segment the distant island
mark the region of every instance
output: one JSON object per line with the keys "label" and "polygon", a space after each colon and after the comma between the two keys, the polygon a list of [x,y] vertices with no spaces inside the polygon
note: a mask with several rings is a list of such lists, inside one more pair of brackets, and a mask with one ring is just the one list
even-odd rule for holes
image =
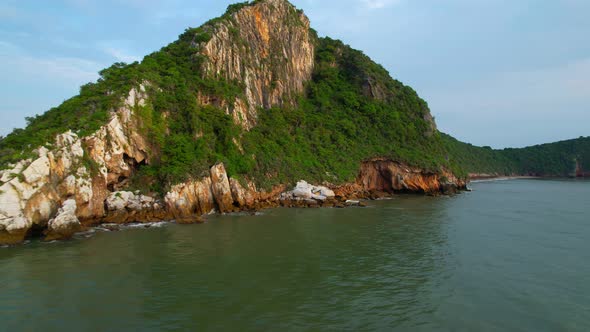
{"label": "distant island", "polygon": [[101,71],[99,81],[82,86],[79,94],[41,115],[27,119],[27,128],[15,130],[0,140],[0,244],[16,244],[31,236],[41,236],[48,240],[68,238],[84,228],[103,223],[122,223],[173,220],[184,223],[199,222],[205,214],[255,210],[276,206],[319,206],[340,207],[359,204],[358,199],[380,197],[396,193],[451,194],[466,188],[469,178],[514,175],[553,176],[588,176],[590,172],[590,137],[520,149],[495,150],[463,143],[439,131],[427,105],[413,89],[390,77],[386,69],[341,41],[318,37],[305,14],[285,0],[259,0],[229,6],[227,12],[197,28],[188,29],[174,42],[132,64],[118,63]]}

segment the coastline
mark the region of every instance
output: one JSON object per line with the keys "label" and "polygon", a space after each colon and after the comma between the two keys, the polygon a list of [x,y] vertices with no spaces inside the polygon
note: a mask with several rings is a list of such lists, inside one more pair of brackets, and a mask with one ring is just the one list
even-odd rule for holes
{"label": "coastline", "polygon": [[487,177],[481,176],[483,177],[470,177],[469,179],[469,183],[478,183],[487,182],[504,181],[520,179],[540,179],[544,177],[536,176],[493,176]]}

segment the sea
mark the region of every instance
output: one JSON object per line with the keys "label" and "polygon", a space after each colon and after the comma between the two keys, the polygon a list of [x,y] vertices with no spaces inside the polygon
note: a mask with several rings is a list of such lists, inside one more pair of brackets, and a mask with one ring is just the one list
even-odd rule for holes
{"label": "sea", "polygon": [[32,239],[23,245],[0,248],[0,331],[590,331],[590,181],[570,179],[512,179],[471,184],[472,191],[449,197],[430,197],[415,195],[399,195],[387,200],[369,201],[366,208],[327,209],[272,209],[253,214],[247,213],[208,217],[205,224],[189,225],[163,223],[125,227],[118,231],[97,228],[77,236],[74,240],[47,243]]}

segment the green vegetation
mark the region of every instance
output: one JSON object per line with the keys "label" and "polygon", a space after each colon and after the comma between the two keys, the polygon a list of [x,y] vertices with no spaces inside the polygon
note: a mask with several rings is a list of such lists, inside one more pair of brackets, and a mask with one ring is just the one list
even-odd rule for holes
{"label": "green vegetation", "polygon": [[[154,88],[150,93],[153,97],[154,107],[161,111],[166,111],[184,118],[197,106],[193,96],[197,90],[228,99],[235,98],[242,90],[238,83],[219,80],[206,80],[201,77],[201,67],[204,57],[196,51],[196,45],[211,40],[211,26],[216,22],[212,21],[199,28],[187,29],[177,41],[148,56],[140,63],[135,62],[131,64],[117,63],[99,73],[100,77],[96,83],[89,83],[81,87],[80,94],[66,101],[59,106],[35,117],[27,118],[27,126],[23,129],[16,129],[0,141],[0,169],[19,160],[34,157],[33,150],[40,146],[53,143],[56,135],[71,129],[80,136],[85,136],[94,132],[107,122],[110,112],[121,106],[124,98],[132,88],[146,81],[152,83]],[[231,10],[235,10],[236,5],[232,5],[221,19],[227,19]],[[241,6],[249,5],[244,2]]]}
{"label": "green vegetation", "polygon": [[58,107],[52,109],[42,115],[26,118],[28,126],[24,129],[16,129],[0,141],[0,169],[9,163],[13,163],[19,160],[34,157],[32,150],[47,143],[53,142],[55,136],[69,129],[76,131],[81,136],[88,135],[95,131],[107,121],[109,110],[119,106],[125,93],[127,93],[133,82],[133,78],[128,75],[132,73],[125,68],[132,67],[118,62],[111,67],[100,72],[100,79],[95,83],[90,83],[81,87],[79,95],[67,100]]}
{"label": "green vegetation", "polygon": [[[36,147],[52,143],[57,134],[71,129],[81,136],[89,135],[106,123],[112,111],[121,106],[130,89],[143,84],[149,96],[148,104],[134,110],[140,121],[139,131],[149,140],[150,165],[139,165],[131,181],[132,189],[163,192],[171,185],[204,175],[211,165],[220,161],[225,163],[229,175],[242,179],[248,177],[263,187],[305,179],[309,181],[341,183],[355,179],[361,161],[372,157],[385,157],[436,172],[445,167],[462,177],[468,172],[563,174],[571,173],[573,160],[577,158],[585,165],[590,165],[590,138],[525,149],[496,150],[475,147],[458,141],[436,130],[427,105],[414,90],[391,78],[388,72],[362,53],[336,40],[315,37],[316,55],[313,77],[293,106],[258,110],[258,124],[249,132],[234,124],[233,118],[218,108],[198,103],[198,94],[214,97],[229,104],[242,97],[244,89],[241,82],[226,81],[220,78],[205,78],[201,68],[206,59],[199,51],[199,45],[211,39],[214,25],[224,20],[231,20],[231,14],[254,1],[229,6],[227,14],[198,28],[188,29],[173,43],[145,57],[141,63],[124,64],[118,63],[100,72],[100,79],[81,88],[79,95],[39,116],[27,119],[26,129],[18,129],[0,140],[0,169],[23,158],[29,158]],[[92,173],[98,172],[98,166],[87,157],[81,160]],[[233,32],[234,38],[239,42],[238,32]]]}
{"label": "green vegetation", "polygon": [[[243,137],[245,156],[256,155],[256,162],[248,174],[268,184],[283,183],[303,178],[313,181],[327,181],[338,183],[353,180],[357,174],[361,160],[379,156],[400,160],[435,171],[439,170],[441,165],[446,165],[442,143],[438,135],[426,135],[432,125],[424,119],[428,111],[426,103],[410,88],[390,78],[388,72],[359,51],[354,50],[339,41],[324,38],[318,39],[315,70],[312,81],[308,85],[306,94],[300,98],[295,108],[264,110],[260,112],[257,126]],[[370,97],[365,89],[368,81],[377,82],[386,93],[381,100]]]}
{"label": "green vegetation", "polygon": [[569,176],[574,174],[577,160],[587,172],[590,167],[590,137],[585,137],[553,143],[517,149],[510,148],[501,150],[494,150],[488,147],[477,147],[457,140],[447,135],[442,135],[452,161],[460,165],[470,173],[496,173],[506,175],[516,174],[521,175],[554,176]]}
{"label": "green vegetation", "polygon": [[[203,175],[210,165],[222,160],[231,176],[248,177],[265,186],[294,181],[303,178],[313,181],[345,182],[354,178],[361,160],[378,156],[392,158],[435,171],[445,164],[443,145],[439,135],[432,132],[432,124],[427,119],[428,107],[412,89],[391,78],[385,69],[374,63],[365,55],[335,40],[315,37],[317,50],[315,71],[305,93],[298,98],[297,106],[259,110],[258,126],[249,132],[236,125],[230,116],[216,107],[200,105],[197,101],[197,93],[216,97],[229,103],[242,96],[244,89],[240,82],[229,82],[219,78],[203,78],[202,69],[204,58],[199,52],[198,44],[210,40],[214,24],[231,16],[238,9],[253,3],[230,5],[227,14],[196,29],[187,29],[177,41],[148,56],[141,63],[117,64],[101,72],[100,81],[83,86],[80,94],[48,112],[29,121],[27,128],[16,130],[0,142],[1,166],[25,157],[36,147],[52,141],[55,135],[70,129],[81,135],[90,134],[106,122],[110,112],[118,107],[130,89],[145,82],[150,98],[148,105],[134,110],[141,122],[140,130],[149,140],[153,157],[150,165],[141,165],[132,180],[132,186],[139,189],[161,191],[173,184]],[[93,172],[96,167],[89,160],[83,160]]]}
{"label": "green vegetation", "polygon": [[[149,119],[167,112],[167,124],[170,135],[154,135],[164,129],[149,128],[149,132],[155,139],[154,144],[160,152],[160,159],[151,165],[142,167],[135,177],[135,188],[161,190],[168,185],[203,175],[210,165],[218,161],[224,162],[230,175],[242,178],[247,176],[264,187],[305,178],[311,181],[341,183],[355,178],[361,160],[377,156],[388,157],[436,171],[446,164],[442,142],[438,134],[427,135],[433,125],[425,119],[429,111],[425,102],[410,88],[390,78],[386,70],[372,62],[368,57],[338,41],[326,38],[317,40],[317,59],[312,81],[308,83],[307,92],[299,98],[297,106],[259,110],[258,125],[248,132],[242,130],[223,111],[210,106],[199,106],[194,101],[194,94],[211,84],[217,84],[218,90],[206,90],[211,94],[232,101],[243,89],[235,83],[227,85],[220,80],[205,82],[186,79],[184,83],[166,92],[155,92],[154,107],[144,119]],[[377,82],[385,92],[381,100],[373,98],[366,91],[366,81]],[[158,98],[169,98],[172,91],[177,95],[182,92],[186,98],[173,99],[164,105]],[[150,188],[141,187],[147,183],[153,184]],[[241,142],[239,147],[234,142]]]}

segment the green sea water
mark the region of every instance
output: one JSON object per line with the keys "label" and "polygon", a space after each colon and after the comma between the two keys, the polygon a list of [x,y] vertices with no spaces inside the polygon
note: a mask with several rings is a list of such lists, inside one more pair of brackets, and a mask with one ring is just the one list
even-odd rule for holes
{"label": "green sea water", "polygon": [[415,331],[590,331],[590,182],[575,180],[512,180],[472,184],[474,191],[453,197],[398,196],[391,200],[369,202],[368,208],[328,209],[272,209],[256,215],[211,216],[205,224],[188,226],[165,224],[150,228],[130,228],[117,232],[96,231],[67,242],[43,243],[33,241],[25,245],[0,249],[0,331]]}

